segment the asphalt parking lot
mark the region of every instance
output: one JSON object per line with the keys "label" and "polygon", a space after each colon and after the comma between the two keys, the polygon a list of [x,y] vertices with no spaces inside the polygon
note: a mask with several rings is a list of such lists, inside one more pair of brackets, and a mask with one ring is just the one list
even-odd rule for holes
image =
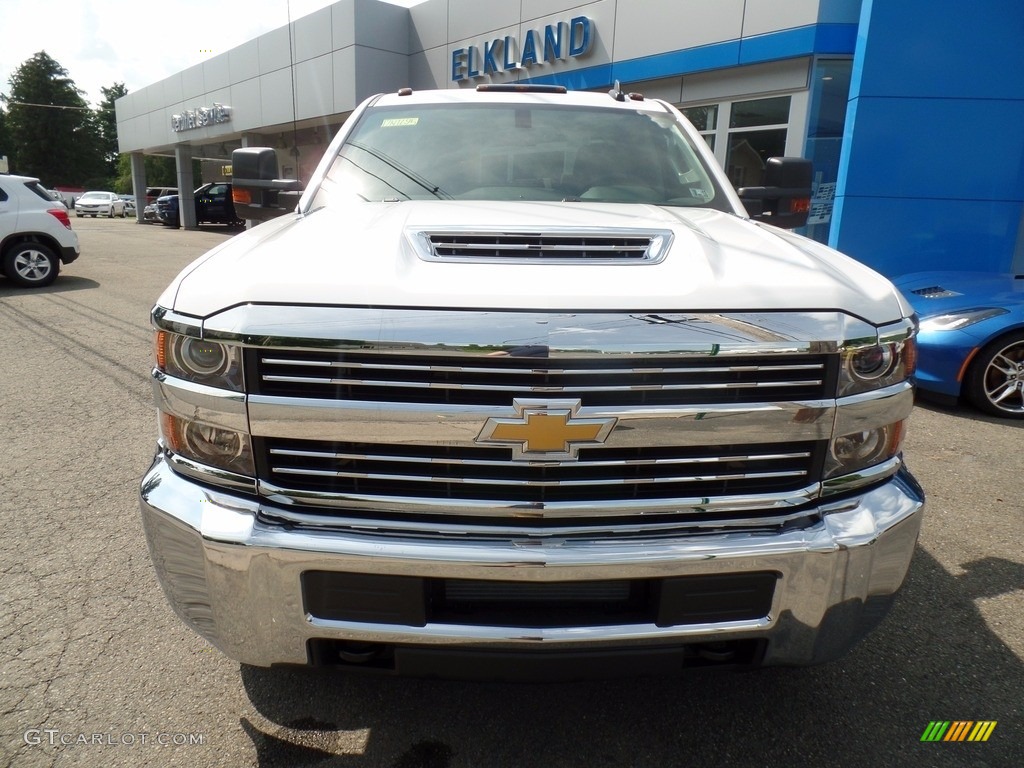
{"label": "asphalt parking lot", "polygon": [[[183,626],[169,608],[152,571],[137,508],[137,484],[152,455],[156,422],[149,381],[152,337],[147,312],[178,270],[232,233],[216,227],[188,233],[117,219],[72,219],[84,252],[49,289],[27,292],[0,281],[0,766],[326,766],[402,768],[566,768],[700,766],[1024,766],[1024,424],[992,419],[966,408],[915,407],[906,446],[906,460],[928,493],[927,515],[910,575],[896,606],[883,626],[842,661],[813,669],[776,669],[742,673],[694,672],[672,679],[617,680],[551,685],[464,683],[259,671],[239,667]],[[997,722],[988,742],[922,743],[925,728],[934,720]]]}

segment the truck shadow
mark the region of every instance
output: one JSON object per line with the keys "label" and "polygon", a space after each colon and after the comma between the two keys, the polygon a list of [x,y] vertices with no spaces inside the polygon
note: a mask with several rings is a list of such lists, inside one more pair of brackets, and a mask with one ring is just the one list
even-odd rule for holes
{"label": "truck shadow", "polygon": [[[1021,721],[1021,692],[1024,688],[1023,649],[1011,649],[990,628],[976,603],[1024,589],[1024,564],[989,557],[967,564],[964,575],[953,576],[919,546],[903,591],[883,625],[848,656],[829,665],[805,669],[770,669],[744,673],[694,670],[675,677],[550,684],[502,684],[415,680],[242,667],[241,678],[249,699],[267,723],[240,722],[255,746],[259,766],[385,766],[389,768],[450,768],[474,766],[691,766],[714,765],[802,766],[840,765],[901,766],[1024,765],[1024,726]],[[997,726],[986,743],[921,743],[921,736],[931,720],[997,720]]]}

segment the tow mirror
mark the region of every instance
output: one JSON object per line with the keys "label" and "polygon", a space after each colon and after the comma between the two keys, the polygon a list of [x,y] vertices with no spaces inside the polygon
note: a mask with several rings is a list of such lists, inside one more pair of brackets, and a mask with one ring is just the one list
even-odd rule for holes
{"label": "tow mirror", "polygon": [[298,180],[277,178],[278,165],[275,149],[263,147],[248,147],[232,151],[232,198],[238,218],[266,221],[294,210],[302,191],[302,185]]}
{"label": "tow mirror", "polygon": [[768,159],[765,170],[764,186],[739,188],[737,192],[752,219],[783,228],[790,229],[805,225],[809,216],[812,179],[812,164],[810,160],[793,157],[774,157]]}

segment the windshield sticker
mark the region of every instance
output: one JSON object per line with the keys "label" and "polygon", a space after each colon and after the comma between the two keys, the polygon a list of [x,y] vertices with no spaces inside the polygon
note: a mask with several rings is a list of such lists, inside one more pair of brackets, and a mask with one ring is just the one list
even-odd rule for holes
{"label": "windshield sticker", "polygon": [[407,117],[405,118],[391,118],[382,120],[381,128],[390,127],[413,126],[418,124],[418,117]]}

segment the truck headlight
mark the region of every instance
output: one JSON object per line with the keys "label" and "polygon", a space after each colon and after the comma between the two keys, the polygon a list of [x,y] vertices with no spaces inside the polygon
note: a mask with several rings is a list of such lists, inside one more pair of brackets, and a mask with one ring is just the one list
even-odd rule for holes
{"label": "truck headlight", "polygon": [[843,348],[839,392],[839,397],[889,386],[908,379],[915,372],[917,359],[916,340],[913,336],[895,341],[884,341],[880,343],[850,344]]}
{"label": "truck headlight", "polygon": [[255,472],[249,435],[165,412],[161,412],[160,424],[163,443],[175,453],[208,466],[251,477]]}
{"label": "truck headlight", "polygon": [[873,381],[890,373],[897,358],[893,344],[878,344],[853,350],[847,359],[853,379],[861,381]]}
{"label": "truck headlight", "polygon": [[158,330],[155,337],[155,352],[157,368],[168,375],[211,386],[237,391],[243,391],[242,357],[240,348],[195,337]]}

